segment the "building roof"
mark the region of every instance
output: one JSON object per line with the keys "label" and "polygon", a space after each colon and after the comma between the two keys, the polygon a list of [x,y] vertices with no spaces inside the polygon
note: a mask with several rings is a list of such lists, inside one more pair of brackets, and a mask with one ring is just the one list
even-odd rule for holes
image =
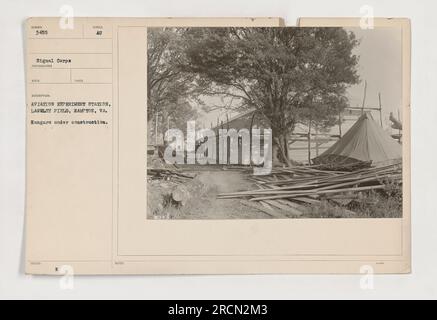
{"label": "building roof", "polygon": [[251,109],[251,111],[236,115],[227,121],[223,121],[223,124],[219,124],[211,129],[215,131],[219,129],[227,129],[229,126],[229,129],[234,129],[239,130],[244,128],[250,130],[251,122],[253,128],[270,128],[268,120],[260,113],[255,116],[252,124],[252,118],[255,111]]}

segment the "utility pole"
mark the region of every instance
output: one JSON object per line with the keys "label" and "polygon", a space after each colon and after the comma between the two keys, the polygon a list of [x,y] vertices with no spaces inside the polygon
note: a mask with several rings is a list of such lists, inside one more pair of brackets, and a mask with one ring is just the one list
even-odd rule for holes
{"label": "utility pole", "polygon": [[311,120],[309,121],[308,130],[308,160],[310,166],[311,164]]}
{"label": "utility pole", "polygon": [[382,114],[382,108],[381,97],[381,93],[378,93],[379,103],[380,120],[380,122],[381,127],[383,127]]}
{"label": "utility pole", "polygon": [[157,111],[155,121],[155,146],[159,145],[158,144],[158,124],[159,116]]}
{"label": "utility pole", "polygon": [[365,114],[364,113],[364,110],[366,98],[367,86],[367,81],[365,81],[364,89],[363,98],[361,111],[361,115]]}
{"label": "utility pole", "polygon": [[[401,137],[402,137],[401,133],[401,129],[399,127],[398,132],[399,139],[398,137],[398,142],[401,143]],[[400,116],[400,112],[398,108],[397,113],[398,117],[398,121],[401,122]]]}

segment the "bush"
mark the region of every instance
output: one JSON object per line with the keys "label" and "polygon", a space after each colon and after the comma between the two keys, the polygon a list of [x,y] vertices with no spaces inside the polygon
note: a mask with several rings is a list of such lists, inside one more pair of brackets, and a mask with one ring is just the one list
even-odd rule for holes
{"label": "bush", "polygon": [[396,181],[390,181],[382,181],[385,187],[382,189],[377,189],[358,193],[357,198],[351,201],[346,205],[343,206],[329,199],[322,199],[319,204],[308,206],[308,211],[305,215],[305,217],[312,218],[402,218],[402,184],[400,184]]}

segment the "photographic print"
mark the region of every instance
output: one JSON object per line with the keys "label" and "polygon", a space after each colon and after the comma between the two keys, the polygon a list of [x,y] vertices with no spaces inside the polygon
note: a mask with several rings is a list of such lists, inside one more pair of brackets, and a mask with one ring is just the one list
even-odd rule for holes
{"label": "photographic print", "polygon": [[392,27],[370,29],[329,27],[286,27],[244,28],[167,27],[147,28],[147,219],[272,219],[345,218],[402,218],[402,106],[401,29]]}

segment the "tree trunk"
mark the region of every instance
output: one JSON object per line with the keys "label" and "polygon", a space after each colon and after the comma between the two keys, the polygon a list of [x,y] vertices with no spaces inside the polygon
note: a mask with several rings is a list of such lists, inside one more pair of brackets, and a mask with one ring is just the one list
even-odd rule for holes
{"label": "tree trunk", "polygon": [[298,162],[292,160],[289,153],[288,143],[289,139],[289,135],[293,130],[285,130],[284,132],[280,132],[273,130],[273,144],[272,153],[273,163],[279,163],[287,166],[291,166],[298,165]]}
{"label": "tree trunk", "polygon": [[288,148],[286,148],[285,143],[286,139],[283,134],[279,134],[279,135],[273,137],[273,141],[272,152],[273,163],[280,163],[284,164],[288,166],[291,166],[291,162],[289,161],[288,154]]}

